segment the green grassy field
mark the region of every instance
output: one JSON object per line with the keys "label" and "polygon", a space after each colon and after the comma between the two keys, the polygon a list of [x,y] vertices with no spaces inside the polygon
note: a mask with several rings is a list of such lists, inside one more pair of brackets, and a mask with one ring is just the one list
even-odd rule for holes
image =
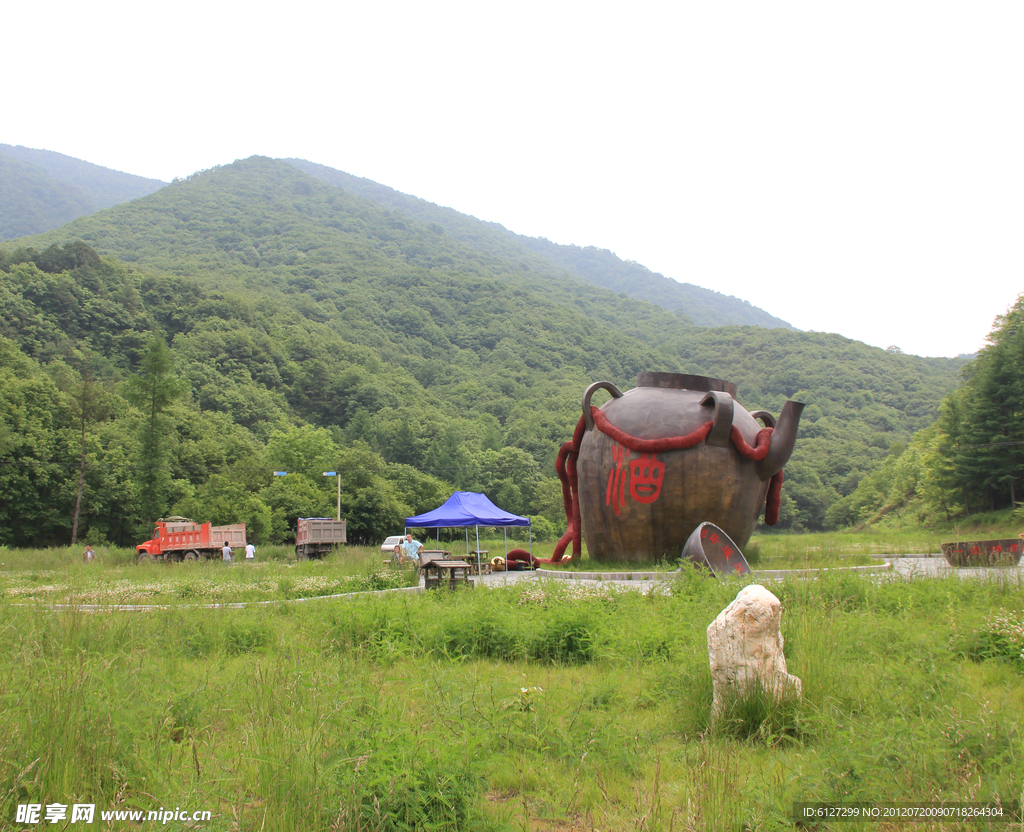
{"label": "green grassy field", "polygon": [[[875,803],[1020,801],[1024,787],[1024,586],[1017,580],[868,578],[841,572],[768,584],[784,603],[783,627],[790,672],[803,678],[804,698],[795,706],[742,702],[722,726],[709,727],[711,687],[704,630],[741,587],[691,574],[650,594],[598,584],[533,580],[501,587],[289,603],[299,579],[360,577],[377,571],[373,549],[300,565],[264,552],[258,565],[131,565],[130,556],[101,550],[99,565],[79,564],[80,552],[1,552],[0,580],[73,583],[80,591],[109,579],[175,587],[173,604],[149,611],[101,613],[47,607],[47,597],[1,597],[0,828],[31,828],[14,823],[19,805],[93,803],[97,811],[118,809],[211,811],[209,822],[169,821],[166,828],[224,830],[511,830],[888,829],[882,822],[794,822],[793,802]],[[241,608],[203,608],[181,593],[182,580],[218,584],[271,583],[278,602]],[[918,829],[983,828],[980,824],[914,825]],[[112,822],[103,828],[140,828],[138,823]]]}
{"label": "green grassy field", "polygon": [[75,550],[21,551],[1,550],[0,597],[10,601],[34,601],[56,605],[175,605],[267,602],[397,588],[418,584],[419,578],[415,567],[390,568],[373,549],[355,547],[335,553],[322,560],[295,561],[289,547],[275,547],[251,564],[237,558],[231,566],[219,560],[171,563],[151,562],[136,564],[133,550],[98,549],[99,562],[85,564]]}

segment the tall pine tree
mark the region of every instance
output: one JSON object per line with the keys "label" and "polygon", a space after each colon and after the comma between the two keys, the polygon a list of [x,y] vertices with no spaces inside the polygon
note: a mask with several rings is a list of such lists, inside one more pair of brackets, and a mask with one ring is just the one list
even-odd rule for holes
{"label": "tall pine tree", "polygon": [[[1014,507],[1020,499],[1024,468],[1024,296],[1021,296],[1006,315],[998,317],[985,347],[966,375],[965,388],[954,395],[959,399],[959,442],[952,452],[955,476],[963,483],[965,498],[970,510]],[[947,410],[946,431],[950,428]]]}
{"label": "tall pine tree", "polygon": [[181,386],[175,376],[170,353],[161,335],[156,333],[151,340],[138,374],[128,380],[126,394],[129,401],[142,411],[144,416],[140,432],[140,503],[147,530],[164,511],[171,480],[165,428],[165,413],[181,392]]}

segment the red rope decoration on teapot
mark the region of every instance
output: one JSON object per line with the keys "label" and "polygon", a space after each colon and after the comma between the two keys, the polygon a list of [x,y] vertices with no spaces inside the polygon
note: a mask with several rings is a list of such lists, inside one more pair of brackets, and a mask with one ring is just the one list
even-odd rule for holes
{"label": "red rope decoration on teapot", "polygon": [[[572,440],[561,445],[556,462],[556,470],[562,485],[563,500],[567,521],[567,529],[556,545],[551,559],[540,561],[552,563],[561,561],[569,542],[573,544],[573,557],[580,557],[582,549],[580,513],[578,491],[578,477],[576,465],[585,429],[585,419],[581,417],[576,427]],[[706,439],[714,424],[710,421],[686,435],[647,440],[634,437],[611,424],[605,413],[595,406],[590,406],[595,427],[618,443],[637,453],[654,453],[692,448]],[[773,428],[763,428],[758,433],[752,448],[734,424],[729,435],[733,445],[742,456],[753,461],[760,461],[768,455]],[[766,525],[775,525],[778,520],[784,474],[781,470],[771,477],[766,498],[765,521]]]}

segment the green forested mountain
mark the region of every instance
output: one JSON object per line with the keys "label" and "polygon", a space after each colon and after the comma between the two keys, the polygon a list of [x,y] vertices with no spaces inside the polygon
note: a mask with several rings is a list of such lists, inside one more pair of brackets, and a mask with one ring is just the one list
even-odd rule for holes
{"label": "green forested mountain", "polygon": [[560,266],[597,286],[656,304],[686,317],[697,326],[752,325],[768,328],[794,329],[790,324],[743,300],[686,283],[682,283],[651,271],[641,264],[633,261],[624,261],[606,249],[555,244],[545,239],[518,237],[524,246],[548,257]]}
{"label": "green forested mountain", "polygon": [[831,506],[828,520],[835,525],[913,522],[936,516],[950,519],[974,513],[1014,508],[1019,517],[1024,474],[1024,294],[1006,314],[997,317],[987,345],[963,372],[963,383],[942,400],[939,420],[915,434],[909,444],[896,444],[883,462],[859,483],[856,490]]}
{"label": "green forested mountain", "polygon": [[374,182],[304,160],[286,159],[288,163],[323,181],[407,215],[426,225],[437,225],[453,238],[472,248],[519,263],[523,267],[548,271],[554,266],[593,285],[652,303],[686,316],[691,322],[701,326],[717,326],[731,324],[791,328],[789,324],[740,299],[689,284],[681,283],[651,271],[639,263],[624,261],[606,249],[563,245],[515,234],[496,223],[483,222],[453,210],[399,192]]}
{"label": "green forested mountain", "polygon": [[[508,510],[540,516],[536,529],[553,533],[562,519],[553,459],[579,419],[581,393],[591,381],[608,380],[628,390],[641,370],[660,370],[714,375],[736,382],[743,405],[778,412],[787,396],[810,403],[785,483],[782,526],[822,527],[828,509],[884,458],[889,448],[932,420],[963,362],[895,355],[836,336],[751,326],[699,327],[663,308],[592,286],[537,255],[511,256],[458,239],[444,228],[308,175],[289,163],[256,157],[179,180],[160,191],[0,250],[0,514],[0,543],[69,538],[79,473],[83,472],[82,528],[98,536],[127,541],[151,514],[174,511],[224,523],[242,517],[262,539],[281,539],[296,516],[333,513],[334,484],[321,477],[324,470],[344,471],[343,506],[355,540],[395,532],[403,516],[433,507],[454,487],[484,491]],[[138,389],[175,392],[160,409],[139,397]],[[142,456],[147,420],[167,442]]]}
{"label": "green forested mountain", "polygon": [[57,228],[77,217],[149,194],[164,186],[163,182],[116,171],[50,151],[0,144],[0,239],[8,240]]}
{"label": "green forested mountain", "polygon": [[61,183],[40,168],[0,153],[0,238],[7,240],[56,228],[77,217],[85,215],[95,210],[95,205],[79,188]]}

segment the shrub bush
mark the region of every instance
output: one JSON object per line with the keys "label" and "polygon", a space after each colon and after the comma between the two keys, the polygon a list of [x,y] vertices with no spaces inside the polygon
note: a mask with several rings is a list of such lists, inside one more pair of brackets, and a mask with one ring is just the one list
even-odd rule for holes
{"label": "shrub bush", "polygon": [[591,607],[584,604],[557,606],[545,611],[544,618],[533,635],[527,647],[528,655],[533,659],[554,664],[568,665],[589,663],[594,657],[598,642],[596,621]]}
{"label": "shrub bush", "polygon": [[225,627],[224,632],[225,654],[230,655],[236,655],[263,651],[272,643],[272,632],[269,626],[264,622],[247,622],[239,620],[232,620]]}
{"label": "shrub bush", "polygon": [[339,776],[339,787],[342,793],[338,828],[379,832],[410,832],[428,830],[456,832],[473,827],[470,821],[471,806],[480,788],[480,780],[470,772],[464,759],[436,750],[428,752],[410,745],[408,737],[385,739],[384,745],[359,758],[356,765],[342,770]]}

